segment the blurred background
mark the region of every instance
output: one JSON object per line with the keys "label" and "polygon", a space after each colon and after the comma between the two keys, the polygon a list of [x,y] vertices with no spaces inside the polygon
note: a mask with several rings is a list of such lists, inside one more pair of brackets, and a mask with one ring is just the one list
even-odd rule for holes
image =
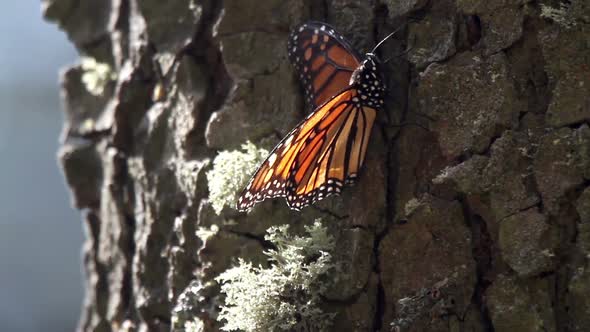
{"label": "blurred background", "polygon": [[56,154],[62,119],[57,81],[59,68],[76,61],[77,54],[62,31],[42,19],[40,1],[22,0],[4,0],[0,18],[0,115],[0,331],[14,332],[35,331],[73,331],[76,327],[83,295],[80,252],[82,241],[82,231],[79,212],[71,208],[69,195],[62,175],[57,165]]}

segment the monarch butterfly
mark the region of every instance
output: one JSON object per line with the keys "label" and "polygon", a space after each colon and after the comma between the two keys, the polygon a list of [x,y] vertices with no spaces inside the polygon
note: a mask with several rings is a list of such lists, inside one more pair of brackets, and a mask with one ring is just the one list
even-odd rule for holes
{"label": "monarch butterfly", "polygon": [[372,127],[378,110],[383,108],[386,88],[381,75],[380,61],[374,52],[387,37],[362,59],[346,39],[332,27],[322,22],[309,22],[301,25],[293,30],[288,40],[288,57],[296,68],[300,80],[304,87],[306,101],[313,111],[281,140],[259,167],[238,199],[238,210],[246,211],[265,198],[286,197],[289,208],[297,210],[333,194],[339,194],[345,184],[353,184],[363,164]]}

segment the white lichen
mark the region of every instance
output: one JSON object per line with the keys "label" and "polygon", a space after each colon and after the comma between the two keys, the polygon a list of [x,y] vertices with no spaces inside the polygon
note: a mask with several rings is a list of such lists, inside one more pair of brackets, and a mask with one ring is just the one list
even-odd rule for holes
{"label": "white lichen", "polygon": [[81,67],[83,71],[81,79],[88,92],[95,96],[99,96],[103,94],[105,88],[109,82],[117,79],[117,75],[108,64],[97,62],[94,58],[88,57],[81,57]]}
{"label": "white lichen", "polygon": [[572,12],[572,7],[570,4],[560,3],[559,8],[552,7],[547,5],[541,4],[541,12],[540,16],[548,19],[553,21],[564,28],[569,29],[576,26],[576,20]]}
{"label": "white lichen", "polygon": [[211,237],[219,233],[219,226],[215,225],[213,225],[208,228],[204,227],[198,227],[195,233],[196,233],[197,237],[199,237],[201,241],[205,242]]}
{"label": "white lichen", "polygon": [[221,151],[213,162],[213,168],[207,172],[207,176],[209,191],[209,198],[213,208],[218,215],[225,206],[235,207],[237,202],[237,196],[247,183],[251,175],[268,154],[267,150],[258,148],[250,142],[242,145],[242,151]]}
{"label": "white lichen", "polygon": [[199,320],[194,319],[196,320],[179,321],[178,318],[174,317],[172,319],[172,323],[174,327],[173,331],[176,332],[197,332],[202,331],[204,330],[204,326],[203,322]]}
{"label": "white lichen", "polygon": [[277,249],[265,251],[271,264],[270,268],[256,267],[240,258],[238,266],[225,271],[216,279],[221,285],[221,292],[227,296],[217,319],[224,322],[223,330],[264,331],[324,331],[330,326],[335,314],[324,312],[321,308],[321,296],[326,290],[328,286],[325,280],[329,272],[334,272],[337,268],[330,253],[335,247],[334,239],[317,220],[312,226],[304,228],[308,236],[301,237],[288,234],[288,226],[271,227],[265,239],[273,243]]}
{"label": "white lichen", "polygon": [[416,198],[411,198],[411,199],[407,201],[404,207],[405,217],[409,216],[420,206],[421,202]]}
{"label": "white lichen", "polygon": [[205,328],[204,324],[200,321],[195,320],[193,321],[189,321],[185,322],[184,327],[185,331],[188,332],[196,332],[203,331]]}
{"label": "white lichen", "polygon": [[454,167],[450,166],[448,166],[441,170],[440,172],[432,181],[433,184],[442,184],[450,177],[454,170]]}
{"label": "white lichen", "polygon": [[202,285],[200,280],[193,280],[176,299],[176,304],[172,310],[171,323],[171,331],[178,332],[192,332],[203,331],[204,327],[201,315],[206,316],[210,316],[214,315],[215,307],[206,303],[205,304],[206,298],[203,294],[211,291],[207,290],[217,285],[212,281]]}

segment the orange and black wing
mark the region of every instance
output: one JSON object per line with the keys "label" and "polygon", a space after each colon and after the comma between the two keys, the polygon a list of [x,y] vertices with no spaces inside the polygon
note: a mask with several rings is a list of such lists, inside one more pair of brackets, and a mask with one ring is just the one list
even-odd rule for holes
{"label": "orange and black wing", "polygon": [[344,37],[327,24],[319,22],[307,22],[294,29],[289,38],[288,45],[288,52],[290,60],[296,68],[305,93],[305,100],[312,111],[349,86],[350,78],[353,72],[360,64],[360,58]]}
{"label": "orange and black wing", "polygon": [[342,92],[318,108],[302,122],[281,141],[259,168],[239,198],[238,207],[240,211],[249,210],[254,204],[267,198],[280,197],[287,197],[287,203],[293,209],[300,209],[330,195],[340,193],[344,184],[351,183],[356,179],[364,160],[371,131],[376,114],[376,109],[360,105],[358,101],[357,90],[350,88]]}
{"label": "orange and black wing", "polygon": [[269,198],[282,197],[286,197],[286,188],[287,182],[293,162],[293,156],[298,146],[294,142],[294,136],[298,134],[300,127],[306,122],[303,122],[294,128],[270,153],[264,162],[260,165],[239,197],[237,206],[239,211],[247,211],[257,203]]}

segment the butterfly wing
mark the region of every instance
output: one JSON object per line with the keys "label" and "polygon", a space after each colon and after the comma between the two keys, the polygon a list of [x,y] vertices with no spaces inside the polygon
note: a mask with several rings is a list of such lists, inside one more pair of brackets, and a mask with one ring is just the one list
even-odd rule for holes
{"label": "butterfly wing", "polygon": [[239,197],[237,206],[239,211],[247,211],[257,203],[269,198],[282,197],[286,197],[286,187],[289,174],[293,161],[292,157],[297,148],[293,141],[294,136],[299,132],[301,125],[305,122],[302,122],[291,131],[270,153],[264,162],[260,165]]}
{"label": "butterfly wing", "polygon": [[294,209],[299,209],[331,195],[340,193],[344,184],[353,184],[363,164],[371,131],[376,115],[376,110],[371,107],[366,107],[355,101],[357,97],[357,90],[351,89],[345,91],[326,104],[321,108],[326,109],[326,116],[319,121],[305,138],[306,142],[297,154],[287,186],[287,201],[289,206]]}
{"label": "butterfly wing", "polygon": [[315,109],[349,86],[350,78],[353,72],[360,64],[359,56],[342,35],[335,31],[333,27],[320,22],[305,23],[294,29],[289,38],[288,47],[289,59],[296,68],[305,92],[305,99],[311,110]]}
{"label": "butterfly wing", "polygon": [[238,208],[241,212],[250,209],[254,204],[267,198],[286,196],[288,205],[293,209],[300,209],[330,195],[340,193],[343,185],[354,181],[363,163],[371,130],[376,114],[376,110],[358,103],[357,90],[350,88],[342,92],[318,108],[281,141],[259,168],[239,199]]}

